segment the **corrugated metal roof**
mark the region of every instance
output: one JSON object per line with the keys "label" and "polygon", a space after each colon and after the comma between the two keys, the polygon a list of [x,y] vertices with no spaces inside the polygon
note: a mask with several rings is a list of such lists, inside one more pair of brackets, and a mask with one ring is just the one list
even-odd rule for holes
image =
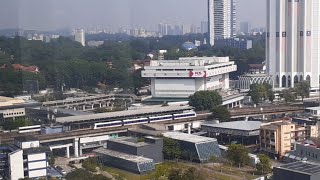
{"label": "corrugated metal roof", "polygon": [[260,129],[260,125],[263,123],[259,121],[233,121],[231,122],[226,122],[218,124],[207,124],[205,123],[201,125],[204,126],[218,128],[230,129],[239,130],[248,131],[252,131]]}

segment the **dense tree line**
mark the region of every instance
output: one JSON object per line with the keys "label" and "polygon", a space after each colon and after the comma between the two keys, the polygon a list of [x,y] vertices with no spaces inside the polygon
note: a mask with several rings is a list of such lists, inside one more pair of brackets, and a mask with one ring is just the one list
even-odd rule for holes
{"label": "dense tree line", "polygon": [[23,80],[33,79],[40,80],[40,89],[49,86],[59,90],[63,84],[67,88],[75,88],[94,87],[98,84],[104,84],[108,87],[119,87],[127,89],[131,89],[145,85],[149,81],[142,81],[139,71],[133,75],[128,72],[128,68],[132,66],[132,60],[144,60],[147,54],[162,49],[169,50],[165,57],[167,59],[177,59],[183,56],[230,56],[231,60],[234,60],[238,66],[238,71],[230,76],[234,78],[248,70],[247,63],[259,63],[264,61],[264,35],[252,37],[254,48],[249,50],[242,50],[225,47],[221,48],[216,48],[205,45],[200,46],[197,50],[191,51],[186,51],[180,48],[185,41],[203,40],[206,36],[202,34],[190,34],[182,36],[165,36],[161,38],[152,37],[148,38],[135,38],[122,35],[112,35],[100,34],[98,35],[89,35],[88,40],[105,40],[104,44],[98,47],[84,47],[79,43],[74,41],[69,38],[63,37],[53,40],[49,43],[45,43],[40,41],[29,41],[25,38],[19,37],[12,38],[0,37],[0,65],[18,63],[26,66],[31,65],[39,66],[41,72],[37,75],[22,73],[17,73],[10,69],[1,69],[0,83],[3,84],[0,90],[12,94],[19,94],[22,89]]}
{"label": "dense tree line", "polygon": [[214,107],[219,106],[222,104],[222,98],[220,94],[216,91],[198,91],[189,97],[189,105],[195,107],[196,111],[212,110]]}
{"label": "dense tree line", "polygon": [[[103,45],[99,47],[82,47],[79,43],[75,42],[70,39],[62,37],[49,43],[44,43],[40,41],[29,41],[21,37],[11,38],[0,37],[0,66],[7,64],[7,68],[0,68],[0,81],[1,85],[0,90],[6,94],[20,94],[22,90],[23,80],[38,80],[40,84],[40,89],[49,86],[60,89],[63,84],[67,88],[74,88],[95,87],[99,83],[105,84],[108,87],[113,87],[132,88],[135,86],[143,86],[142,82],[134,82],[141,80],[141,77],[136,80],[132,77],[137,77],[137,75],[133,76],[128,72],[128,68],[132,65],[131,61],[137,53],[131,47],[129,42],[107,42]],[[40,73],[38,74],[23,72],[17,72],[9,65],[18,63],[27,66],[34,65],[40,67]]]}

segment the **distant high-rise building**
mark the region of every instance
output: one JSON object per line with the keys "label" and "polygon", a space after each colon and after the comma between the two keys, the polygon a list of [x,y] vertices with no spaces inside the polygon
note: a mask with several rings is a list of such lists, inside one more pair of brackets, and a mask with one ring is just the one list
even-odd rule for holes
{"label": "distant high-rise building", "polygon": [[[266,55],[269,74],[275,78],[275,83],[277,87],[294,87],[297,82],[304,80],[309,81],[312,88],[319,88],[320,58],[320,5],[319,0],[288,0],[267,0],[267,23],[268,27],[266,35],[266,49],[267,53]],[[272,10],[275,10],[275,19],[271,19]],[[275,20],[275,28],[273,25]]]}
{"label": "distant high-rise building", "polygon": [[195,33],[193,34],[199,33],[199,27],[193,24],[190,26],[190,33]]}
{"label": "distant high-rise building", "polygon": [[184,25],[182,25],[182,34],[186,34],[190,33],[190,26]]}
{"label": "distant high-rise building", "polygon": [[250,23],[246,21],[247,22],[241,22],[240,25],[240,32],[243,33],[249,33],[251,28],[250,25]]}
{"label": "distant high-rise building", "polygon": [[171,26],[169,24],[165,24],[161,23],[158,25],[158,31],[162,36],[167,35],[169,35],[169,30],[170,32]]}
{"label": "distant high-rise building", "polygon": [[209,27],[210,45],[214,46],[214,39],[219,38],[230,38],[236,35],[236,0],[208,0],[208,17]]}
{"label": "distant high-rise building", "polygon": [[82,44],[82,46],[85,46],[85,33],[83,29],[76,29],[75,32],[75,36],[74,34],[75,40],[76,41]]}
{"label": "distant high-rise building", "polygon": [[214,0],[208,0],[208,27],[209,39],[209,43],[212,47],[214,45],[215,35],[215,18],[214,14],[215,12]]}
{"label": "distant high-rise building", "polygon": [[202,21],[201,24],[201,32],[202,34],[207,33],[209,29],[208,26],[209,26],[208,21]]}
{"label": "distant high-rise building", "polygon": [[182,30],[183,32],[182,27],[181,25],[180,25],[175,25],[174,28],[174,35],[182,35]]}

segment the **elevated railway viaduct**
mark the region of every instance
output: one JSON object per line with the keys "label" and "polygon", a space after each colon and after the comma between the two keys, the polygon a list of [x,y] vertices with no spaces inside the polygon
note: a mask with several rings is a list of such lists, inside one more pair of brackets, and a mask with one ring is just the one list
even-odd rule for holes
{"label": "elevated railway viaduct", "polygon": [[[101,129],[92,129],[90,128],[70,131],[54,134],[47,134],[35,135],[40,141],[42,143],[67,140],[84,137],[93,136],[105,135],[110,134],[121,132],[126,132],[128,128],[134,127],[132,126],[113,127]],[[267,115],[275,115],[289,113],[298,113],[304,110],[304,106],[281,106],[277,107],[249,108],[245,108],[231,109],[230,112],[232,118],[240,118],[253,117]],[[183,119],[164,121],[159,123],[165,124],[186,123],[197,121],[205,120],[212,114],[208,111],[202,112],[197,112],[197,117],[193,118]],[[14,137],[21,136],[21,134],[15,133],[3,133],[0,137],[0,142],[1,144],[13,142]]]}

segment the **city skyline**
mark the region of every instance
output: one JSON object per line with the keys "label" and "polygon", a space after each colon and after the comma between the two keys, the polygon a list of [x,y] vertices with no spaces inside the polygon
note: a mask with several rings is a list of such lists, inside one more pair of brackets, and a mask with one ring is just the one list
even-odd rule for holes
{"label": "city skyline", "polygon": [[[15,28],[38,30],[53,30],[67,28],[106,28],[116,32],[120,28],[144,28],[152,30],[156,30],[158,23],[185,24],[193,24],[200,25],[201,21],[207,20],[207,0],[203,0],[199,1],[191,0],[179,0],[172,1],[164,0],[160,2],[143,0],[138,0],[134,2],[127,0],[119,2],[114,0],[106,2],[102,0],[95,0],[88,2],[80,0],[75,5],[74,1],[67,0],[62,3],[51,0],[44,1],[34,0],[27,1],[15,0],[4,0],[0,9],[0,29]],[[249,21],[255,27],[265,27],[265,0],[238,0],[238,22],[245,21]],[[258,8],[249,8],[255,4]],[[254,16],[251,14],[257,14]]]}

